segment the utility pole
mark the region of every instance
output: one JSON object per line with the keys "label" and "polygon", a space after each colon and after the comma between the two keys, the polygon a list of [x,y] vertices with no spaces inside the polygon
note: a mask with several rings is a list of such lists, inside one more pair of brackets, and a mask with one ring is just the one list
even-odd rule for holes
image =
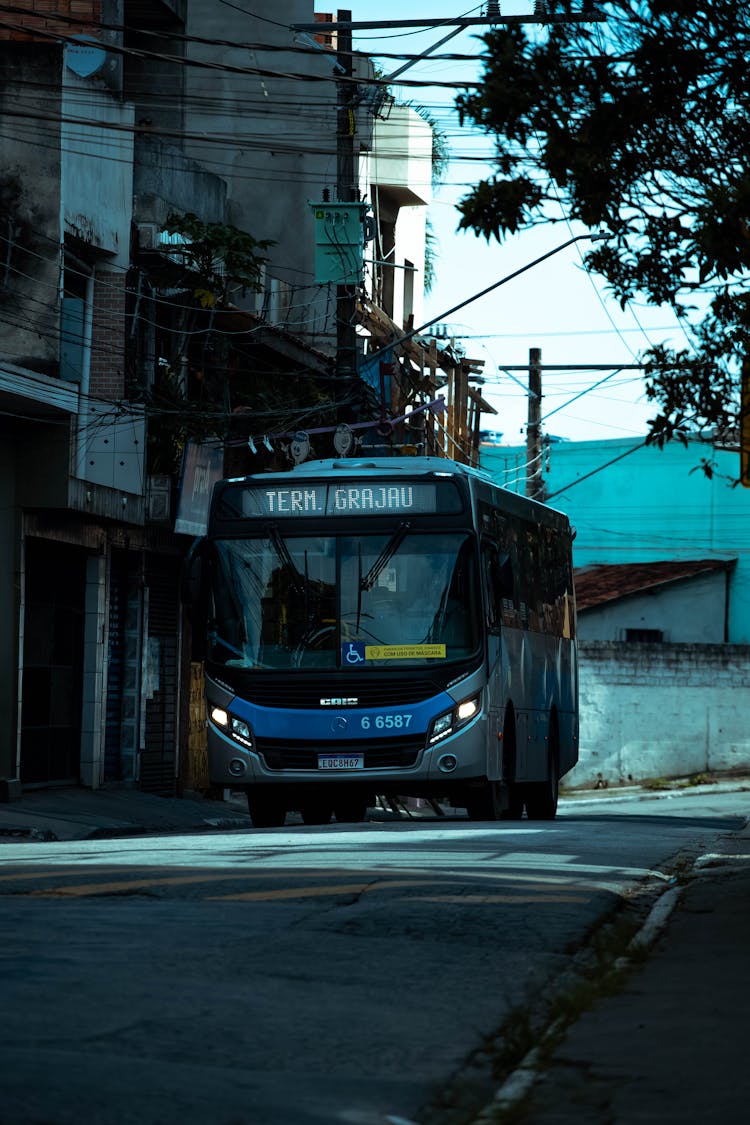
{"label": "utility pole", "polygon": [[[356,92],[353,73],[351,10],[338,10],[337,15],[336,49],[339,72],[337,107],[337,198],[340,203],[359,202],[358,177],[355,148],[356,120],[355,116]],[[336,335],[337,343],[336,362],[338,399],[350,398],[355,390],[357,370],[357,339],[355,327],[357,285],[347,283],[336,286]],[[340,406],[337,413],[340,422],[357,421],[353,406]]]}
{"label": "utility pole", "polygon": [[741,374],[741,391],[739,428],[740,448],[740,483],[745,487],[750,488],[750,360],[745,358],[742,363]]}
{"label": "utility pole", "polygon": [[542,381],[541,348],[529,348],[529,377],[526,452],[527,465],[526,486],[526,497],[538,500],[544,500],[544,488],[542,470],[542,440],[541,423]]}

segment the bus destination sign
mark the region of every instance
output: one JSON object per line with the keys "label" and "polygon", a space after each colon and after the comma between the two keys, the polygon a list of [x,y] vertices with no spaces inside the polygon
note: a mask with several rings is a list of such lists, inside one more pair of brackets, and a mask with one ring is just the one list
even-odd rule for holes
{"label": "bus destination sign", "polygon": [[[242,493],[242,516],[247,517],[261,517],[284,518],[299,516],[338,516],[436,513],[438,509],[436,484],[423,482],[401,483],[381,482],[349,482],[337,484],[285,485],[245,488]],[[451,507],[455,510],[457,498],[453,489],[454,497]]]}

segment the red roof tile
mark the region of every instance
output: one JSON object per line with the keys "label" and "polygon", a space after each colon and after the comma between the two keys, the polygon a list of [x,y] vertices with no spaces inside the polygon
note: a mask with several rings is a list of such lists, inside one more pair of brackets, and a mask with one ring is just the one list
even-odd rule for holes
{"label": "red roof tile", "polygon": [[705,559],[701,560],[679,560],[618,564],[605,564],[575,569],[575,580],[576,602],[578,611],[586,610],[611,601],[701,574],[729,569],[736,563],[736,559]]}

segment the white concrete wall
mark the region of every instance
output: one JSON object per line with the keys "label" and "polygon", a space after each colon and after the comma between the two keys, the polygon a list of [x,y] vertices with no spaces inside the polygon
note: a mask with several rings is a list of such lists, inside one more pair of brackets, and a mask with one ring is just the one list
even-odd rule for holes
{"label": "white concrete wall", "polygon": [[[411,303],[415,328],[424,323],[424,273],[427,209],[423,206],[400,207],[396,225],[396,247],[394,256],[398,266],[404,267],[406,262],[411,262],[415,267],[413,275],[413,299]],[[397,268],[394,274],[394,318],[398,324],[405,324],[405,318],[402,314],[409,311],[405,306],[404,291],[407,280],[407,272],[405,268]]]}
{"label": "white concrete wall", "polygon": [[724,640],[726,596],[726,573],[722,571],[696,576],[652,591],[626,597],[580,612],[578,618],[578,637],[585,641],[624,641],[626,629],[654,629],[662,631],[664,642],[679,644],[686,643],[721,644]]}
{"label": "white concrete wall", "polygon": [[580,760],[563,781],[566,788],[591,787],[599,780],[610,786],[659,778],[682,777],[697,773],[750,770],[750,725],[747,718],[750,695],[750,647],[742,645],[664,644],[634,644],[579,641],[580,689]]}
{"label": "white concrete wall", "polygon": [[411,107],[404,105],[394,105],[387,119],[376,119],[369,173],[373,183],[401,190],[405,201],[414,204],[430,204],[432,197],[432,131],[428,123]]}
{"label": "white concrete wall", "polygon": [[[228,221],[260,240],[269,239],[275,244],[263,253],[267,258],[267,288],[274,279],[276,299],[267,311],[274,321],[329,352],[336,332],[329,292],[314,283],[314,221],[310,203],[320,201],[326,188],[336,198],[337,170],[335,56],[323,50],[304,57],[297,54],[291,24],[313,22],[313,0],[286,0],[281,6],[254,5],[266,14],[256,17],[242,5],[235,8],[214,2],[188,5],[186,34],[218,42],[188,44],[189,56],[248,72],[185,67],[187,154],[227,181]],[[243,44],[250,42],[269,46],[249,51]],[[252,294],[247,294],[246,307],[256,304]],[[228,139],[225,147],[215,143],[220,136]],[[310,81],[287,76],[305,73]],[[235,302],[242,304],[241,294],[234,294]]]}
{"label": "white concrete wall", "polygon": [[[126,269],[129,263],[133,188],[133,137],[134,109],[132,105],[120,102],[106,91],[95,87],[94,80],[78,78],[68,67],[63,67],[61,147],[62,151],[62,196],[64,232],[74,235],[98,249],[113,255],[112,263]],[[81,119],[93,121],[91,125],[81,123]],[[124,126],[112,129],[106,125]]]}
{"label": "white concrete wall", "polygon": [[[404,327],[410,311],[414,317],[413,324],[418,327],[424,320],[424,273],[428,208],[432,198],[432,131],[428,123],[410,106],[394,105],[388,120],[375,120],[372,151],[364,154],[360,162],[360,185],[364,198],[372,203],[376,224],[387,217],[378,213],[378,188],[383,189],[395,216],[395,248],[389,259],[393,264],[393,321]],[[377,238],[366,247],[365,257],[369,262],[373,257],[382,258],[385,249]],[[415,267],[411,278],[413,297],[409,302],[405,301],[405,289],[408,283],[407,262]],[[366,272],[366,287],[371,297],[374,267],[370,264]]]}

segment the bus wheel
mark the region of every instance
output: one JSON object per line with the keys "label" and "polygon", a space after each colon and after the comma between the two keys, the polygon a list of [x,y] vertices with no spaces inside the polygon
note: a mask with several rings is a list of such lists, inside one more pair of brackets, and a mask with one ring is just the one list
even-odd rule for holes
{"label": "bus wheel", "polygon": [[337,823],[359,823],[365,820],[368,806],[367,799],[353,796],[334,803],[333,809]]}
{"label": "bus wheel", "polygon": [[524,807],[524,795],[521,787],[518,783],[512,782],[507,784],[508,806],[500,813],[500,820],[521,820]]}
{"label": "bus wheel", "polygon": [[266,792],[262,791],[266,788],[261,786],[259,790],[249,787],[246,791],[249,812],[255,828],[270,828],[283,827],[286,819],[286,808],[279,796],[270,789]]}
{"label": "bus wheel", "polygon": [[301,805],[300,812],[304,825],[322,825],[330,823],[333,812],[332,806],[329,800],[323,799],[312,799]]}
{"label": "bus wheel", "polygon": [[515,715],[511,706],[507,707],[503,724],[503,776],[505,780],[505,793],[507,800],[507,805],[500,814],[500,819],[517,821],[522,818],[524,806],[524,787],[514,780],[516,772],[516,750]]}
{"label": "bus wheel", "polygon": [[546,781],[538,783],[528,783],[524,788],[525,805],[528,818],[534,820],[554,820],[557,811],[559,792],[559,782],[557,740],[556,726],[552,725],[550,731],[547,770],[548,776]]}
{"label": "bus wheel", "polygon": [[468,818],[473,821],[495,821],[502,818],[500,787],[498,783],[486,779],[481,786],[468,788],[465,792],[466,809]]}

